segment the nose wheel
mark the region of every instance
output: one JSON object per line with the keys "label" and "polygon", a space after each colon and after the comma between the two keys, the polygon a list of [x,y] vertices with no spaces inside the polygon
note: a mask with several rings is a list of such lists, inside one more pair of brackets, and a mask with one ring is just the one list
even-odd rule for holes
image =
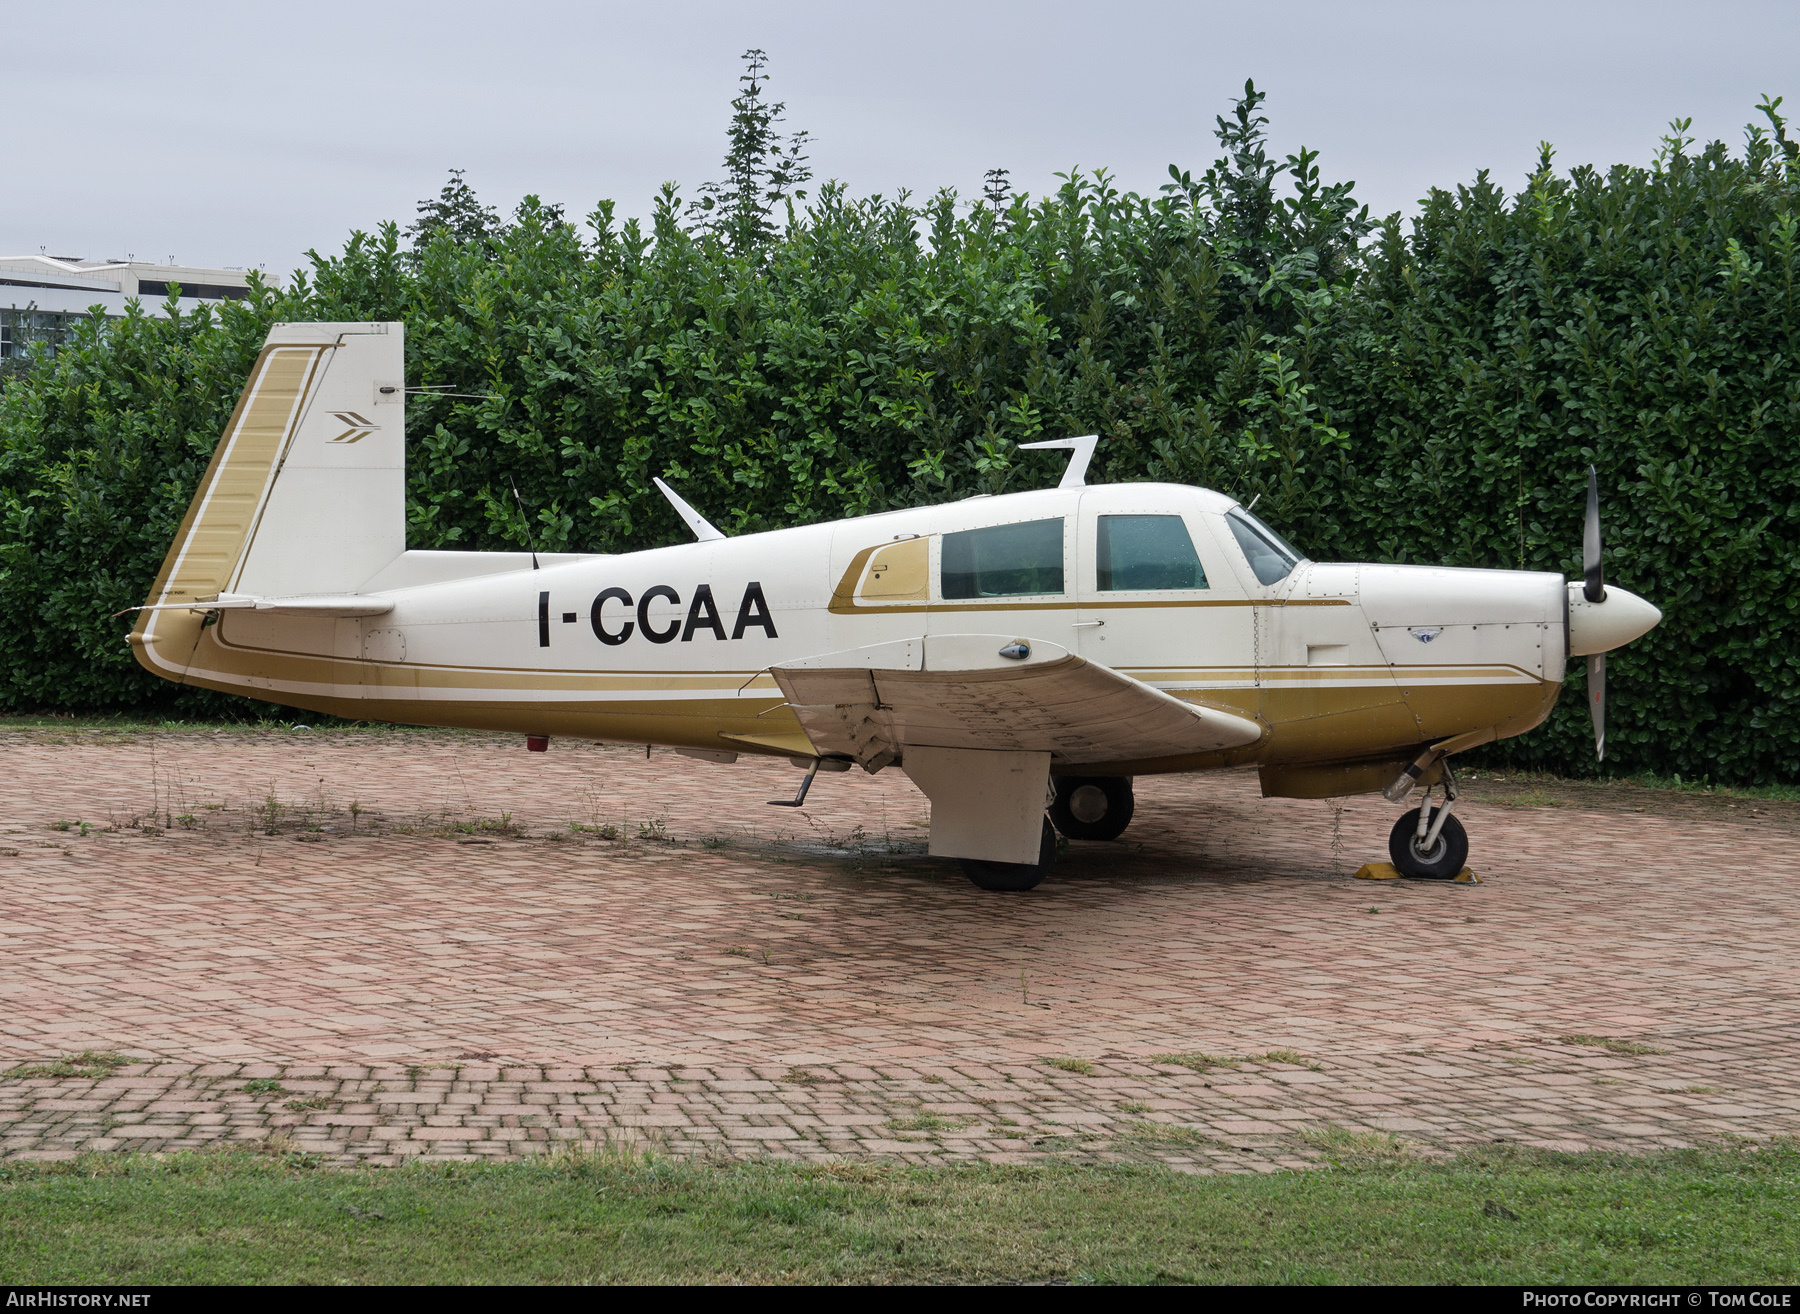
{"label": "nose wheel", "polygon": [[1401,876],[1417,879],[1453,880],[1466,866],[1469,845],[1466,832],[1459,819],[1451,815],[1457,796],[1454,779],[1445,768],[1445,799],[1434,810],[1429,787],[1424,793],[1421,804],[1398,819],[1390,833],[1389,842],[1390,859]]}

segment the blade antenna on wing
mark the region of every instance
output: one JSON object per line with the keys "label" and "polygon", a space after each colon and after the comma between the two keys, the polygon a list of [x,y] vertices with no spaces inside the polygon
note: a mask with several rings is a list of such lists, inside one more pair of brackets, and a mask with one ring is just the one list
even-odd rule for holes
{"label": "blade antenna on wing", "polygon": [[723,540],[728,537],[704,518],[688,503],[677,494],[659,477],[653,477],[653,482],[701,542]]}

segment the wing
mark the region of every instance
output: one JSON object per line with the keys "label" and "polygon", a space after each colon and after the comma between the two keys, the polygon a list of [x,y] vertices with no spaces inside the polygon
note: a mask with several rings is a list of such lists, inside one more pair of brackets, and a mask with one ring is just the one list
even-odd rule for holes
{"label": "wing", "polygon": [[[1019,641],[1002,635],[946,635],[894,642],[782,663],[770,669],[817,753],[848,755],[872,771],[903,757],[907,746],[1049,752],[1058,763],[1077,764],[1186,755],[1249,744],[1261,738],[1262,726],[1246,718],[1185,702],[1051,643]],[[1022,645],[1028,651],[1022,658],[1001,655]]]}

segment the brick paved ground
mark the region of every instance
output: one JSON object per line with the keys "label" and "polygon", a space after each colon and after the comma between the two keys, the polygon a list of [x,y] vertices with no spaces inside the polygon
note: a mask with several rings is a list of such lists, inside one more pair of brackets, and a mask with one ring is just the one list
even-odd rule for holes
{"label": "brick paved ground", "polygon": [[[1463,804],[1482,886],[1353,882],[1347,873],[1384,853],[1390,806],[1259,800],[1253,775],[1144,780],[1129,843],[1072,846],[1049,883],[1026,895],[983,894],[923,851],[924,801],[899,772],[823,776],[803,812],[766,808],[799,780],[785,763],[702,764],[667,754],[559,742],[544,756],[503,737],[354,732],[90,734],[5,730],[0,741],[12,787],[0,808],[0,1057],[10,1064],[100,1048],[146,1059],[102,1079],[0,1079],[0,1156],[38,1156],[268,1139],[349,1162],[426,1155],[512,1156],[562,1141],[635,1140],[729,1156],[883,1154],[916,1159],[1149,1158],[1202,1170],[1304,1162],[1331,1128],[1389,1132],[1440,1150],[1481,1141],[1639,1148],[1800,1132],[1800,989],[1791,810],[1772,816]],[[1154,1062],[1168,1052],[1230,1057],[1234,1064]]]}

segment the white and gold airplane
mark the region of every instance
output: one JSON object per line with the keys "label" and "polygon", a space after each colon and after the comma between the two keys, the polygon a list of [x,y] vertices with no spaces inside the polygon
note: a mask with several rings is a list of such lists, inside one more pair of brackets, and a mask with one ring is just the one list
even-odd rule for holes
{"label": "white and gold airplane", "polygon": [[1590,655],[1597,747],[1603,751],[1604,654],[1656,626],[1658,609],[1601,579],[1598,512],[1591,478],[1584,584],[1545,573],[1309,561],[1228,496],[1167,484],[1083,485],[1094,437],[1029,445],[1073,450],[1059,487],[728,538],[657,480],[698,541],[620,555],[408,551],[405,544],[403,327],[397,323],[292,323],[272,329],[129,640],[144,667],[169,680],[356,719],[517,732],[537,751],[553,736],[652,744],[721,764],[745,754],[791,758],[806,768],[796,807],[819,770],[900,768],[930,799],[930,853],[955,857],[983,889],[1031,889],[1054,863],[1054,828],[1073,839],[1115,839],[1133,815],[1133,776],[1255,765],[1266,796],[1321,798],[1382,791],[1397,803],[1417,785],[1424,801],[1394,825],[1389,852],[1402,874],[1447,879],[1463,869],[1469,843],[1457,817],[1453,753],[1535,728],[1554,706],[1570,657]]}

